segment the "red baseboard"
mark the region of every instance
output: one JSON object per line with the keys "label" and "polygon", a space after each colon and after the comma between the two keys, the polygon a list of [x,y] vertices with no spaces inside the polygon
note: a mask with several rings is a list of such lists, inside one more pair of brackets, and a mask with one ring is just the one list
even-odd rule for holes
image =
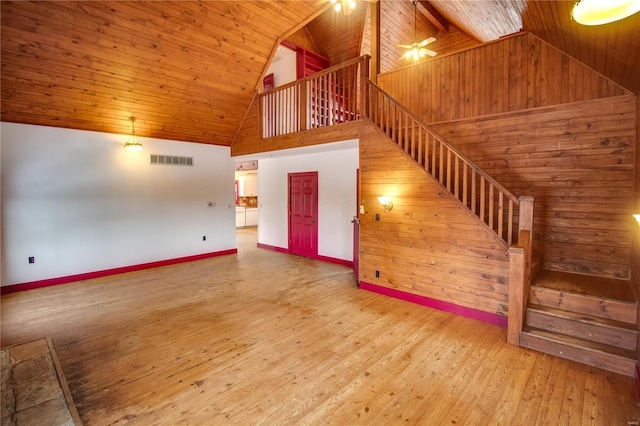
{"label": "red baseboard", "polygon": [[103,277],[117,274],[137,271],[187,262],[237,253],[237,248],[226,250],[183,257],[122,267],[61,277],[30,282],[0,287],[0,294],[4,294],[57,285],[73,282]]}
{"label": "red baseboard", "polygon": [[279,247],[265,244],[261,243],[257,243],[257,247],[273,251],[284,253],[290,253],[290,251],[286,248]]}
{"label": "red baseboard", "polygon": [[490,313],[458,305],[448,302],[438,300],[423,296],[413,294],[398,290],[360,281],[360,288],[387,296],[447,312],[499,326],[506,329],[508,318],[504,316]]}
{"label": "red baseboard", "polygon": [[[351,267],[353,267],[353,262],[351,261],[329,257],[321,255],[311,256],[310,258],[322,261],[341,265]],[[278,252],[285,253],[290,253],[289,249],[265,244],[261,243],[257,243],[257,247]]]}
{"label": "red baseboard", "polygon": [[349,267],[353,267],[353,262],[347,260],[335,258],[319,255],[318,255],[314,257],[315,259],[327,262],[345,266]]}

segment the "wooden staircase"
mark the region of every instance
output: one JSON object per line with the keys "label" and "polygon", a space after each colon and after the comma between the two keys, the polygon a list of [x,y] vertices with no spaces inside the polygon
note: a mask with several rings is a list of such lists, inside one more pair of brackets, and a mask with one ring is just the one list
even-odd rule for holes
{"label": "wooden staircase", "polygon": [[[359,119],[368,119],[417,165],[439,183],[445,193],[457,200],[480,225],[492,233],[500,245],[509,250],[509,320],[507,338],[510,343],[570,359],[632,377],[637,361],[637,303],[628,282],[560,272],[538,271],[541,263],[533,254],[533,198],[525,196],[517,198],[425,124],[421,119],[396,101],[368,78],[368,56],[355,60],[260,95],[261,116],[268,118],[277,111],[279,119],[264,119],[259,128],[263,139]],[[281,116],[283,110],[291,112],[291,116]]]}
{"label": "wooden staircase", "polygon": [[524,327],[519,339],[521,346],[569,359],[628,376],[633,376],[637,359],[637,302],[627,281],[600,278],[554,271],[542,270],[530,288],[529,302],[525,312]]}

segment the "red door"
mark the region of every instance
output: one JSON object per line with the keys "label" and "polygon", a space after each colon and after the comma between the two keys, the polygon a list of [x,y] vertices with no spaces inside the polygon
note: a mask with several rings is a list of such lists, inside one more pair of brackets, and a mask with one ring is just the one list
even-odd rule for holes
{"label": "red door", "polygon": [[289,248],[290,253],[310,257],[317,257],[318,251],[318,225],[317,221],[318,211],[318,172],[306,172],[304,173],[293,173],[289,174]]}
{"label": "red door", "polygon": [[356,283],[359,287],[359,234],[360,220],[359,216],[360,212],[360,181],[359,168],[356,171],[356,195],[357,199],[356,206],[356,214],[353,218],[352,223],[354,224],[353,231],[353,271]]}

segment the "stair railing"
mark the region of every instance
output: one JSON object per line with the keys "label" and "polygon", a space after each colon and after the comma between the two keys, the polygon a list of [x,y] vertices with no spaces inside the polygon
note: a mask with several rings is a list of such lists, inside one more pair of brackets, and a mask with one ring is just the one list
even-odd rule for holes
{"label": "stair railing", "polygon": [[266,92],[259,94],[260,137],[264,139],[337,124],[354,121],[360,119],[360,108],[362,104],[363,86],[362,82],[368,79],[369,62],[370,56],[365,55]]}
{"label": "stair railing", "polygon": [[[362,113],[369,119],[423,169],[462,204],[487,228],[494,232],[509,249],[509,312],[507,338],[509,343],[519,345],[524,322],[531,282],[533,230],[533,198],[524,196],[518,199],[490,176],[426,125],[414,114],[396,101],[373,82],[367,79],[366,92],[363,96],[368,102]],[[514,230],[517,230],[517,245],[513,246]]]}
{"label": "stair railing", "polygon": [[462,204],[487,228],[496,234],[505,243],[505,247],[511,246],[514,240],[514,230],[518,230],[517,221],[520,201],[495,180],[425,124],[414,114],[396,101],[373,82],[367,81],[368,106],[365,111],[367,117],[375,124],[412,159]]}

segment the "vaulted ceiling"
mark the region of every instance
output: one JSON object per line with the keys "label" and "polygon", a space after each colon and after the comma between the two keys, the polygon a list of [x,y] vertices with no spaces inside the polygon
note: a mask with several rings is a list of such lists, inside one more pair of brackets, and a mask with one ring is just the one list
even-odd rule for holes
{"label": "vaulted ceiling", "polygon": [[[323,0],[267,1],[83,1],[1,2],[1,119],[7,121],[125,134],[131,131],[129,117],[136,116],[136,135],[230,146],[236,135],[278,41],[290,34],[305,34],[309,44],[336,64],[368,51],[370,29],[366,2],[361,2],[355,12],[348,16],[337,14]],[[640,86],[640,14],[603,27],[583,27],[571,21],[569,11],[574,1],[489,0],[421,1],[414,35],[414,6],[409,0],[381,0],[381,60],[383,72],[408,64],[399,58],[402,52],[395,45],[434,35],[439,39],[432,47],[442,55],[524,29],[531,32],[637,94]],[[425,6],[433,8],[450,26],[445,30],[433,24]]]}

